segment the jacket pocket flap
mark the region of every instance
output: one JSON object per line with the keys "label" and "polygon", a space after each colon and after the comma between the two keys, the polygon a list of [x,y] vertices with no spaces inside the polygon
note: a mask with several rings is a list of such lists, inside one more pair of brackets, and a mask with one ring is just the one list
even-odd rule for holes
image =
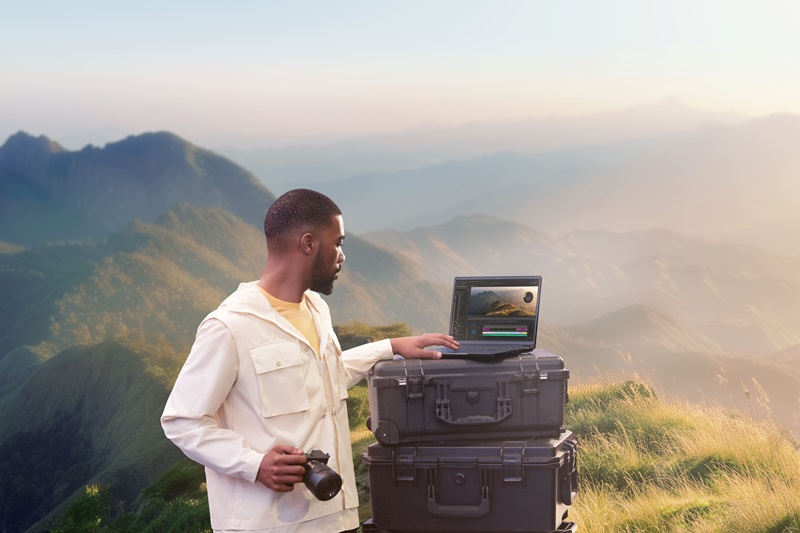
{"label": "jacket pocket flap", "polygon": [[257,376],[257,380],[262,402],[263,417],[270,417],[302,412],[309,409],[310,405],[306,382],[306,368],[302,351],[297,341],[291,340],[282,340],[252,347],[250,353]]}
{"label": "jacket pocket flap", "polygon": [[297,366],[303,364],[303,354],[298,345],[297,341],[291,340],[281,340],[255,346],[250,348],[251,357],[257,374],[261,374],[286,368]]}

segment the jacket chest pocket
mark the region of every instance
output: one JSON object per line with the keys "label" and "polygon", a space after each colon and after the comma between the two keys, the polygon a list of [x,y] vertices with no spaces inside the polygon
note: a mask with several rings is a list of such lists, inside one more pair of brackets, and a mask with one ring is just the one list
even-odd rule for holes
{"label": "jacket chest pocket", "polygon": [[304,355],[297,342],[293,340],[282,340],[252,347],[250,353],[257,376],[258,386],[263,406],[263,417],[270,417],[305,411],[310,408],[309,398],[305,380],[306,368]]}

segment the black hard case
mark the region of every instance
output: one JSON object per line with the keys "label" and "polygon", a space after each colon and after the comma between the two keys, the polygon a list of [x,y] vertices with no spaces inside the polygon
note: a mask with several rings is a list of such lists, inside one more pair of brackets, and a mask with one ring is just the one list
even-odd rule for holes
{"label": "black hard case", "polygon": [[538,348],[531,353],[498,360],[456,359],[379,361],[368,374],[368,387],[370,415],[368,424],[379,443],[387,445],[432,441],[461,441],[473,438],[494,438],[543,436],[556,437],[563,429],[565,404],[568,400],[567,383],[569,374],[561,357]]}
{"label": "black hard case", "polygon": [[509,533],[513,532],[550,533],[562,528],[577,490],[577,443],[572,433],[566,430],[556,439],[538,438],[521,441],[493,441],[474,443],[437,443],[387,447],[373,443],[361,458],[368,469],[372,515],[371,522],[376,529],[400,533],[449,532],[478,532]]}

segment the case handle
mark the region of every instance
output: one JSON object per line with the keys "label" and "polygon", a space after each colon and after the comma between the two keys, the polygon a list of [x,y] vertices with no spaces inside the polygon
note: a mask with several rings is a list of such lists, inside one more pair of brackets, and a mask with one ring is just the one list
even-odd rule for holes
{"label": "case handle", "polygon": [[497,399],[497,409],[495,415],[469,415],[457,418],[453,417],[450,407],[450,400],[448,396],[449,386],[442,384],[437,386],[437,398],[435,406],[435,415],[437,420],[447,425],[454,426],[468,426],[494,424],[501,422],[511,416],[512,412],[511,398],[506,395],[506,383],[501,381]]}
{"label": "case handle", "polygon": [[482,484],[481,491],[481,502],[476,505],[451,505],[441,504],[436,501],[436,492],[434,486],[430,485],[427,488],[427,504],[428,512],[434,516],[450,518],[475,518],[484,516],[490,512],[489,491],[488,486]]}

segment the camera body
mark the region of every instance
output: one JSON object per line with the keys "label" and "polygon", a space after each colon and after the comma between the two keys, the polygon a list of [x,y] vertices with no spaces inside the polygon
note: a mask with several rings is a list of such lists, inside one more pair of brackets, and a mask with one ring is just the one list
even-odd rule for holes
{"label": "camera body", "polygon": [[305,473],[303,479],[305,485],[315,496],[318,500],[325,501],[330,500],[338,494],[342,485],[342,479],[339,474],[329,467],[327,464],[330,455],[320,450],[313,450],[304,454],[308,462],[304,463]]}

